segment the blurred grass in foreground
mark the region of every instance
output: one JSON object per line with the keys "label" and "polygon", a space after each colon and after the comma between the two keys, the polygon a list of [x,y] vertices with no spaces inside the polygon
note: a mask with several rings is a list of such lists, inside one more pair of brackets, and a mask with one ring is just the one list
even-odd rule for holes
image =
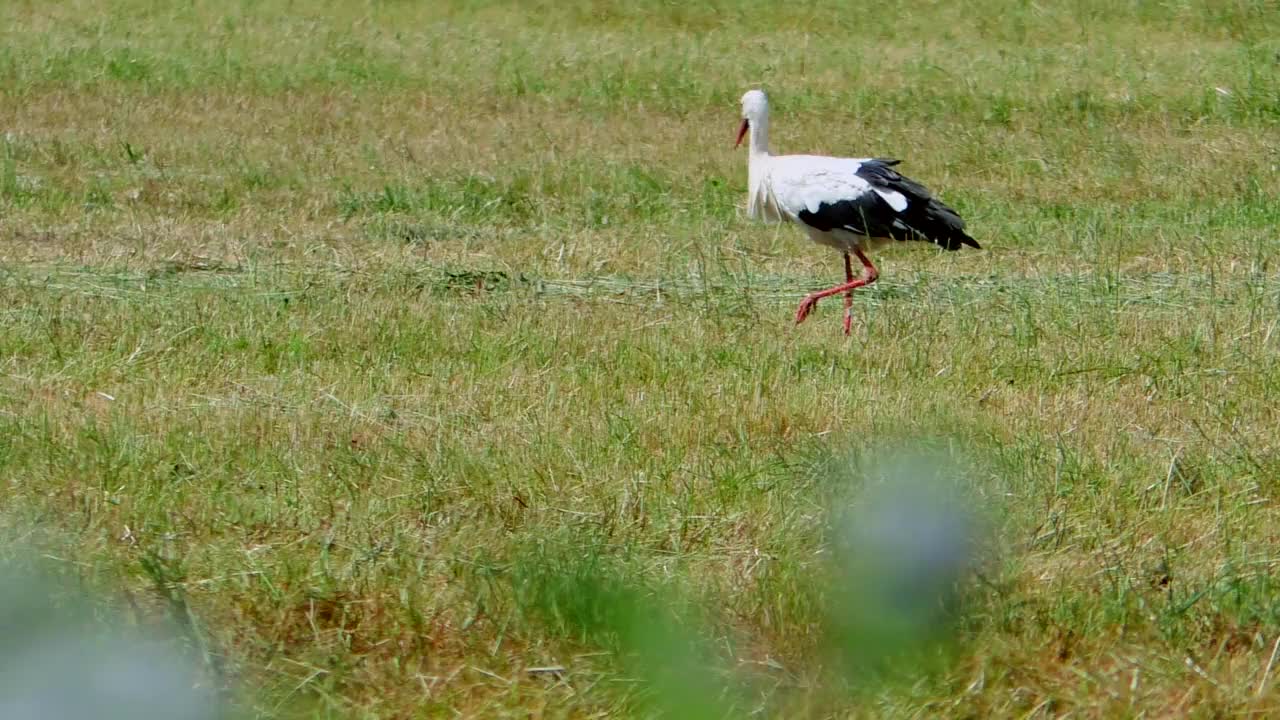
{"label": "blurred grass in foreground", "polygon": [[[966,595],[979,591],[971,572],[996,559],[986,533],[987,521],[972,497],[972,466],[967,459],[915,444],[898,446],[883,445],[858,457],[833,457],[818,472],[827,474],[829,554],[803,582],[803,590],[823,608],[816,629],[820,649],[843,671],[817,680],[820,695],[874,697],[893,684],[916,685],[948,671],[962,643],[957,624]],[[516,604],[534,619],[575,640],[619,653],[629,673],[644,690],[642,703],[670,718],[709,720],[778,709],[769,705],[768,677],[738,672],[706,639],[720,634],[706,625],[708,613],[675,586],[651,585],[592,540],[547,538],[513,562],[512,573]]]}
{"label": "blurred grass in foreground", "polygon": [[128,623],[109,598],[90,596],[82,587],[51,571],[50,563],[0,561],[0,716],[8,720],[49,720],[55,718],[99,718],[103,720],[217,720],[224,717],[219,679],[191,660],[195,649],[184,645],[177,627],[161,620],[145,631]]}

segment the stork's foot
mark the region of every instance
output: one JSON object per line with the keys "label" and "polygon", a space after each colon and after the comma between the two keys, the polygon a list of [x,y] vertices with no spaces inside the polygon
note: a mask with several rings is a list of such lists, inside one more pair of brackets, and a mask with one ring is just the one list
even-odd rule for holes
{"label": "stork's foot", "polygon": [[[797,325],[805,321],[816,307],[819,300],[827,296],[822,293],[814,293],[804,298],[798,308],[795,317],[795,322]],[[853,316],[851,307],[846,307],[843,319],[843,331],[846,336],[851,335],[852,322]]]}
{"label": "stork's foot", "polygon": [[860,249],[853,249],[855,253],[863,263],[865,270],[863,277],[859,278],[852,278],[852,269],[848,255],[845,256],[847,282],[829,289],[813,293],[804,298],[797,309],[795,321],[797,325],[803,322],[815,308],[819,300],[839,294],[845,294],[845,304],[844,331],[847,336],[851,333],[852,315],[852,293],[854,289],[861,287],[876,281],[879,273],[871,262]]}
{"label": "stork's foot", "polygon": [[795,315],[795,322],[797,325],[804,322],[817,305],[818,301],[825,296],[821,293],[814,293],[805,297],[800,304]]}

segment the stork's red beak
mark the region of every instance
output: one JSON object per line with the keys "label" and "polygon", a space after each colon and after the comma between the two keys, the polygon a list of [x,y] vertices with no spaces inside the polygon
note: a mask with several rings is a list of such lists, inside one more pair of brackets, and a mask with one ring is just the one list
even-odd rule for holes
{"label": "stork's red beak", "polygon": [[743,119],[739,130],[737,136],[734,147],[736,149],[741,143],[749,128],[749,122],[747,119]]}

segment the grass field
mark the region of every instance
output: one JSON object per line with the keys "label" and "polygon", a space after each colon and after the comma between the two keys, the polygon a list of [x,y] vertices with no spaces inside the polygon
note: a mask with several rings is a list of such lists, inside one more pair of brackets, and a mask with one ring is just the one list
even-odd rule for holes
{"label": "grass field", "polygon": [[[736,717],[1211,717],[1280,714],[1280,410],[1280,7],[1272,0],[1093,0],[862,5],[721,0],[708,3],[263,0],[259,3],[11,0],[0,5],[0,516],[12,559],[38,557],[141,627],[176,621],[180,642],[245,716],[389,717],[709,717],[729,706]],[[964,214],[983,252],[900,246],[877,255],[883,279],[857,295],[853,337],[840,335],[840,302],[828,301],[801,327],[790,322],[801,295],[842,278],[839,257],[796,232],[745,219],[746,155],[731,149],[741,92],[759,85],[772,94],[774,151],[890,156]],[[849,666],[839,616],[876,607],[874,582],[840,584],[842,555],[832,549],[842,511],[868,503],[864,484],[935,471],[958,488],[989,529],[945,637],[887,679]]]}

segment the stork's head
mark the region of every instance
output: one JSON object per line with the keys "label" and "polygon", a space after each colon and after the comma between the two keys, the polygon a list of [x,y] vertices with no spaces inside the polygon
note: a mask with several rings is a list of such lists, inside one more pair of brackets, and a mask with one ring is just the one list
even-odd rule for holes
{"label": "stork's head", "polygon": [[763,91],[757,89],[749,91],[743,95],[741,100],[742,110],[742,120],[735,144],[735,148],[741,144],[743,138],[753,124],[762,125],[767,122],[768,104],[767,97]]}

